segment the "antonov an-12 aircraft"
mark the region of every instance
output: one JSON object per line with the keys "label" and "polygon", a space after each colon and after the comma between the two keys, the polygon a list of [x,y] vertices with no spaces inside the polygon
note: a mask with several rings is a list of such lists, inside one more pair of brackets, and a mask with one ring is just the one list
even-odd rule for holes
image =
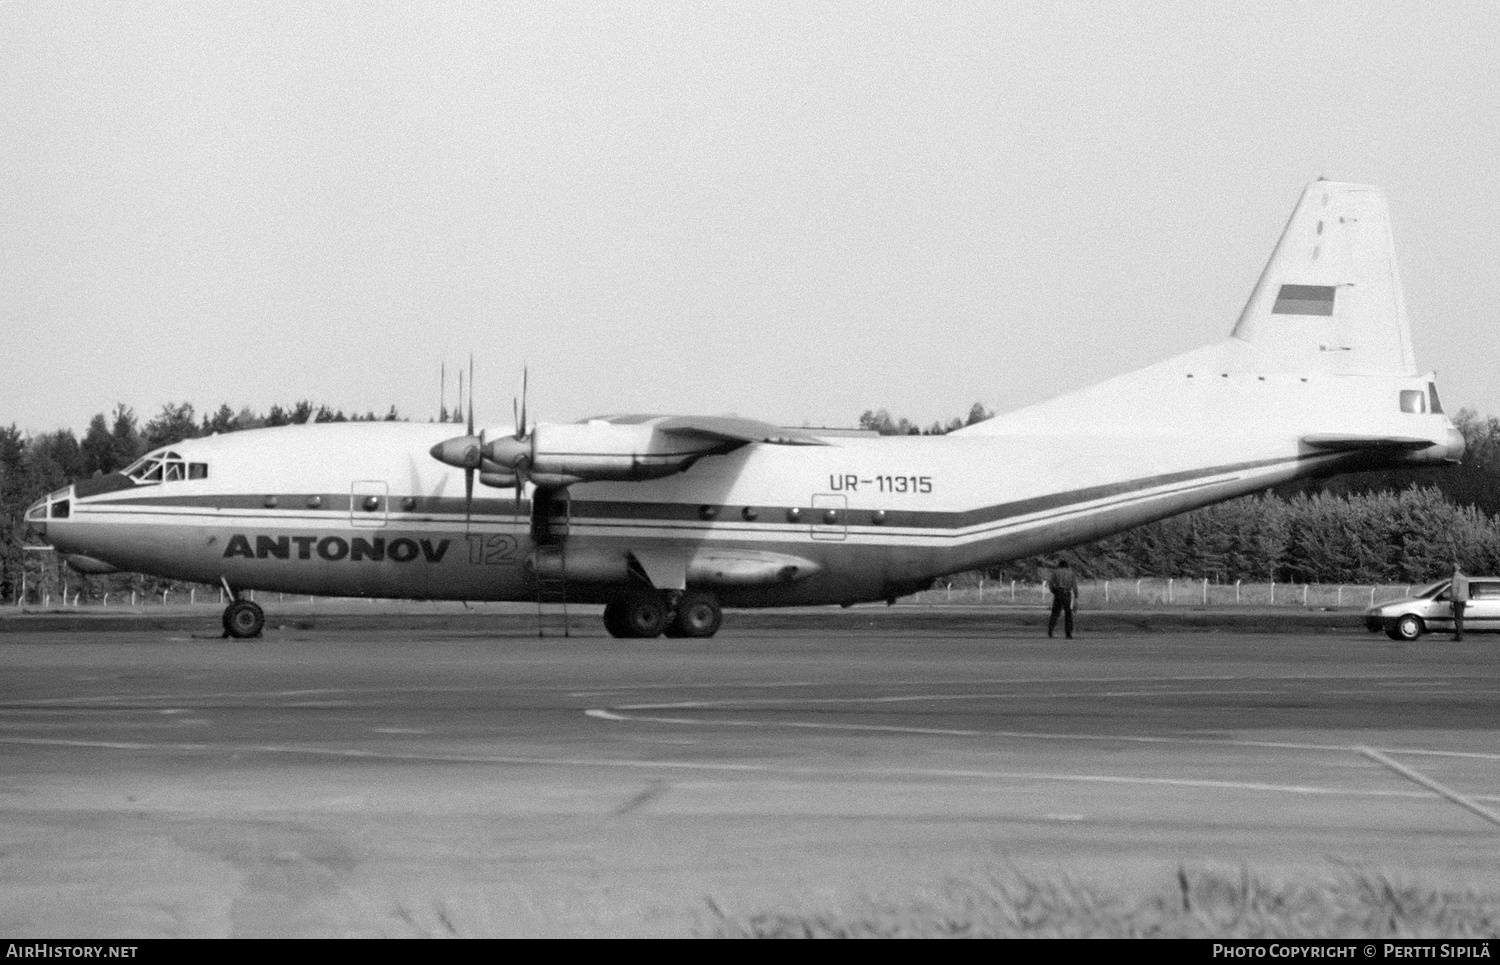
{"label": "antonov an-12 aircraft", "polygon": [[256,636],[266,617],[242,590],[437,600],[560,600],[603,604],[605,628],[617,637],[710,637],[720,628],[723,607],[771,607],[889,601],[922,589],[947,574],[1056,550],[1302,477],[1356,469],[1456,461],[1463,439],[1442,411],[1433,377],[1416,368],[1383,195],[1374,187],[1319,181],[1307,187],[1229,338],[1177,357],[939,437],[844,436],[729,417],[614,415],[568,424],[512,424],[454,437],[452,424],[348,423],[276,427],[187,440],[153,451],[120,473],[81,480],[38,501],[26,511],[28,523],[83,572],[134,571],[222,585],[233,595],[222,620],[230,636]]}

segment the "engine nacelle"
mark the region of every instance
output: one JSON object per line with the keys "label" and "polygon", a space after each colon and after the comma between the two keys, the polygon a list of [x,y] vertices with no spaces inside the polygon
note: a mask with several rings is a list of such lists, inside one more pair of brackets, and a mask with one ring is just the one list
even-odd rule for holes
{"label": "engine nacelle", "polygon": [[490,443],[487,449],[488,458],[501,465],[511,465],[521,447],[527,450],[528,475],[539,482],[544,479],[579,481],[636,481],[660,478],[684,471],[702,456],[729,448],[723,441],[711,439],[691,439],[659,432],[650,424],[621,424],[596,420],[578,424],[544,424],[536,426],[527,440],[503,439]]}

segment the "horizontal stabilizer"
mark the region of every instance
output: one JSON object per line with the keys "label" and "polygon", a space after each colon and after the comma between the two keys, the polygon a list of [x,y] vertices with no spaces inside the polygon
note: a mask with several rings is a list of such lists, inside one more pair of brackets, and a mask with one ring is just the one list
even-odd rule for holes
{"label": "horizontal stabilizer", "polygon": [[1414,451],[1429,448],[1435,444],[1432,439],[1416,437],[1349,434],[1310,434],[1302,437],[1301,442],[1314,448],[1327,451],[1389,450],[1405,450]]}

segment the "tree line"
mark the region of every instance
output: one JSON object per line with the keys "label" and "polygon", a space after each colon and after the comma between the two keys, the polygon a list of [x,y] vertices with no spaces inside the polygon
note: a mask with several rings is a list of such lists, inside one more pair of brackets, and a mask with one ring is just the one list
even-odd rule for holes
{"label": "tree line", "polygon": [[[1461,466],[1437,469],[1387,470],[1319,481],[1302,481],[1155,523],[1069,550],[1064,554],[1085,578],[1182,577],[1255,581],[1331,583],[1413,583],[1438,578],[1457,560],[1470,572],[1500,574],[1500,419],[1464,409],[1453,419],[1469,444]],[[0,602],[14,602],[22,578],[25,506],[76,478],[121,470],[147,451],[187,438],[253,428],[312,422],[401,420],[394,405],[384,416],[349,414],[303,400],[290,406],[275,405],[265,414],[223,405],[200,416],[190,403],[170,403],[144,425],[126,404],[93,417],[81,440],[69,429],[27,436],[13,424],[0,428]],[[967,415],[923,428],[884,409],[863,412],[860,427],[886,434],[942,434],[993,416],[978,402]],[[68,576],[71,585],[94,595],[110,592],[158,593],[176,584],[131,573],[101,577]],[[1051,559],[1032,558],[991,568],[985,574],[996,579],[1029,579]],[[439,420],[462,422],[462,413],[443,410]],[[49,577],[58,584],[64,577],[60,570]]]}

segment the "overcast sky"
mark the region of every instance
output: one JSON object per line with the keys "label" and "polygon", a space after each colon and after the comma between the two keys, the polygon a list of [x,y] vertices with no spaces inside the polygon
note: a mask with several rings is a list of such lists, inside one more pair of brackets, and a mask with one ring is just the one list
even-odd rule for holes
{"label": "overcast sky", "polygon": [[304,397],[346,410],[435,414],[440,370],[476,356],[480,421],[506,423],[524,363],[530,367],[532,413],[548,421],[623,411],[737,413],[787,424],[850,425],[869,407],[927,422],[964,414],[975,400],[1004,411],[1227,336],[1303,186],[1317,177],[1382,184],[1389,197],[1419,364],[1437,370],[1445,404],[1500,416],[1500,6],[1489,0],[1434,3],[921,2],[365,3],[173,3],[10,0],[0,17],[0,424],[82,431],[93,414],[127,402],[146,420],[168,401],[264,409]]}

